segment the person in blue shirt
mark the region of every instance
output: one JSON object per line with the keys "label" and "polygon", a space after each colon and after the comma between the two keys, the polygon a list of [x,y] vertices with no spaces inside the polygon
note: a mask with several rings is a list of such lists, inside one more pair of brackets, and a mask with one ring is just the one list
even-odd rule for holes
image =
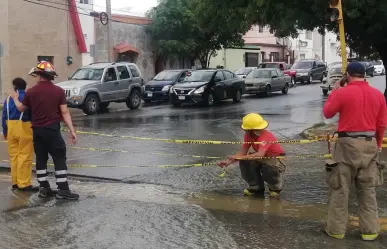
{"label": "person in blue shirt", "polygon": [[[31,181],[34,149],[33,148],[33,137],[31,119],[31,115],[29,111],[21,112],[18,110],[13,99],[9,97],[4,102],[2,117],[3,136],[6,141],[7,139],[9,157],[10,157],[12,184],[12,189],[16,190],[17,189],[23,191],[30,191],[34,192],[39,190],[39,187],[32,186]],[[15,78],[12,83],[15,91],[19,92],[19,100],[22,101],[25,95],[25,91],[27,84],[22,78]]]}

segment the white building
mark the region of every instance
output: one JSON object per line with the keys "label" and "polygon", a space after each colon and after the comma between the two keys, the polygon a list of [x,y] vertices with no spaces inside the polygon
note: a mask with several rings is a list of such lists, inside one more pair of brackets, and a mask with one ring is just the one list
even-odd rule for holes
{"label": "white building", "polygon": [[[330,32],[326,32],[325,36],[323,36],[316,30],[312,31],[300,30],[298,38],[292,39],[292,49],[294,50],[295,58],[296,60],[307,59],[315,59],[324,60],[328,64],[334,62],[341,61],[340,50],[339,51],[340,44],[335,33]],[[323,38],[324,40],[325,46],[324,57],[323,55]]]}
{"label": "white building", "polygon": [[[93,58],[91,57],[90,52],[91,45],[95,45],[95,28],[94,23],[95,21],[93,17],[87,15],[79,14],[79,17],[86,45],[87,51],[86,53],[82,53],[82,63],[83,65],[87,65],[93,62]],[[80,1],[76,1],[78,14],[79,13],[83,13],[87,14],[93,11],[94,9],[93,0],[78,0]]]}

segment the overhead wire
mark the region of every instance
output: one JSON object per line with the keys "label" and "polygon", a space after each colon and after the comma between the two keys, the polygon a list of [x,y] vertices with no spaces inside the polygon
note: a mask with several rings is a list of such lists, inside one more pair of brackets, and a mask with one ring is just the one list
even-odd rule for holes
{"label": "overhead wire", "polygon": [[[68,12],[70,12],[70,10],[68,9],[59,8],[59,7],[51,5],[45,4],[39,2],[35,2],[30,0],[22,0],[22,1],[37,5],[38,5],[51,8]],[[121,23],[134,25],[141,26],[147,26],[143,24],[127,23],[129,22],[120,21],[112,19],[108,19],[109,21],[117,23]],[[92,18],[95,18],[89,14],[83,13],[76,11],[71,11],[80,15],[88,16]],[[51,2],[43,1],[44,2],[61,5],[64,6],[70,7],[70,5],[61,3],[55,3]],[[94,13],[94,10],[93,11]]]}

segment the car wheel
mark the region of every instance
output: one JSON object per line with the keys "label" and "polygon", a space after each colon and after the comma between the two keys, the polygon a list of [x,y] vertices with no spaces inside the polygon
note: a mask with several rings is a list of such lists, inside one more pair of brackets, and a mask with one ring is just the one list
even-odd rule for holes
{"label": "car wheel", "polygon": [[209,93],[206,100],[206,105],[209,106],[213,106],[215,102],[214,97],[215,96],[211,93]]}
{"label": "car wheel", "polygon": [[290,87],[292,87],[290,88],[295,87],[296,83],[295,77],[291,77],[291,82]]}
{"label": "car wheel", "polygon": [[314,83],[313,82],[313,77],[314,76],[310,75],[308,80],[308,84]]}
{"label": "car wheel", "polygon": [[286,83],[282,90],[283,95],[284,94],[287,94],[289,89],[289,85],[290,84]]}
{"label": "car wheel", "polygon": [[140,107],[141,103],[141,98],[140,91],[136,89],[134,89],[130,94],[130,95],[126,101],[126,104],[128,108],[132,109],[136,109]]}
{"label": "car wheel", "polygon": [[322,91],[324,96],[327,96],[328,94],[328,90],[324,89]]}
{"label": "car wheel", "polygon": [[175,107],[180,107],[181,105],[182,104],[178,102],[174,102],[171,104]]}
{"label": "car wheel", "polygon": [[265,89],[265,96],[267,97],[271,96],[271,89],[270,85],[267,85]]}
{"label": "car wheel", "polygon": [[99,97],[95,94],[88,94],[86,98],[82,108],[83,112],[88,115],[92,115],[96,114],[99,110],[100,106],[100,102]]}
{"label": "car wheel", "polygon": [[100,109],[104,109],[108,108],[108,107],[110,104],[110,102],[103,102],[105,103],[100,103]]}
{"label": "car wheel", "polygon": [[233,99],[234,103],[237,103],[241,101],[242,95],[240,90],[237,90],[234,95]]}

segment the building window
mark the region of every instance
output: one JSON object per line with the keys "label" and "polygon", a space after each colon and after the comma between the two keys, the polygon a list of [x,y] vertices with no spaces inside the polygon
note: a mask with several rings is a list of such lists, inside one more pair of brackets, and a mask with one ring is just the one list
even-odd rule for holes
{"label": "building window", "polygon": [[49,62],[52,64],[54,64],[54,57],[52,56],[38,56],[37,58],[38,62],[44,61]]}
{"label": "building window", "polygon": [[311,40],[312,40],[312,31],[306,31],[305,36],[306,39]]}
{"label": "building window", "polygon": [[263,26],[259,25],[258,30],[259,28],[258,32],[259,30],[259,33],[263,33]]}
{"label": "building window", "polygon": [[80,0],[80,3],[85,4],[89,4],[89,0]]}
{"label": "building window", "polygon": [[279,60],[280,55],[279,52],[271,52],[272,58],[273,56],[273,61],[278,62]]}
{"label": "building window", "polygon": [[299,57],[300,60],[305,60],[305,54],[301,54],[299,55],[300,59]]}

